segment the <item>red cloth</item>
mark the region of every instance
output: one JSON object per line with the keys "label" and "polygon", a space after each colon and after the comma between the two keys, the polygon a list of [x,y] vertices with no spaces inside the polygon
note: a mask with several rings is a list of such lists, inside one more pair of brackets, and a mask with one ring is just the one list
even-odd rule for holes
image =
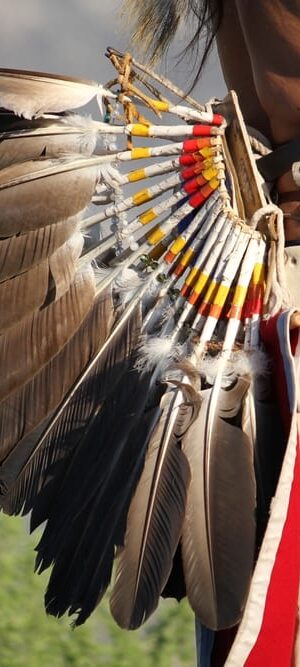
{"label": "red cloth", "polygon": [[289,321],[292,311],[287,311],[267,320],[262,327],[262,337],[273,360],[274,376],[278,397],[278,403],[285,429],[287,444],[286,452],[269,522],[254,574],[243,619],[237,636],[225,665],[229,667],[292,667],[297,621],[300,572],[300,472],[299,433],[296,427],[297,417],[297,367],[300,363],[300,342],[299,329],[289,332]]}

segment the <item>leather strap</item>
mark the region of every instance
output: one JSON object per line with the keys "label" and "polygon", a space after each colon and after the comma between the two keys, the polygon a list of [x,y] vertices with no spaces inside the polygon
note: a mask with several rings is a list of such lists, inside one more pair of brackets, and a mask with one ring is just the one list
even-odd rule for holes
{"label": "leather strap", "polygon": [[300,161],[300,138],[299,138],[278,147],[267,155],[257,160],[256,165],[260,173],[266,182],[271,182],[276,180],[285,173],[289,171],[294,163]]}

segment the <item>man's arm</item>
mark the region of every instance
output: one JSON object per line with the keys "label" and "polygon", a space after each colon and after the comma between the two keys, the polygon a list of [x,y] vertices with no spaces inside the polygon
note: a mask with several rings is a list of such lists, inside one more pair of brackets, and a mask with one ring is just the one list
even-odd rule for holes
{"label": "man's arm", "polygon": [[259,130],[270,139],[271,137],[271,130],[268,117],[259,100],[254,83],[250,58],[242,30],[235,0],[224,0],[223,15],[222,22],[217,34],[217,45],[224,78],[228,89],[234,89],[237,93],[245,122]]}
{"label": "man's arm", "polygon": [[[239,96],[241,106],[246,122],[254,125],[270,138],[274,146],[287,142],[300,137],[300,0],[224,0],[224,13],[222,26],[218,35],[218,45],[221,62],[228,87],[236,90]],[[300,189],[297,190],[290,171],[278,180],[277,187],[280,194],[291,192],[290,200],[280,203],[284,213],[290,216],[286,218],[285,229],[286,240],[300,240],[300,223],[298,219],[300,200]],[[297,212],[296,218],[291,216]]]}
{"label": "man's arm", "polygon": [[237,7],[243,32],[251,61],[255,85],[260,101],[270,120],[274,143],[283,143],[300,135],[300,0],[260,0],[256,2],[249,0],[236,0]]}

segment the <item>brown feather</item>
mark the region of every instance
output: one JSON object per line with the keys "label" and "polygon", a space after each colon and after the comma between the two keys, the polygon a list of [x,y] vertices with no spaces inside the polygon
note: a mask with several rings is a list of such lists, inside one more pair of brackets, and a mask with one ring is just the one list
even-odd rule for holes
{"label": "brown feather", "polygon": [[[122,544],[128,507],[139,477],[144,450],[144,439],[139,433],[135,433],[135,426],[146,406],[149,377],[142,377],[134,368],[137,344],[140,333],[140,305],[134,297],[125,310],[102,349],[79,380],[71,395],[52,419],[44,438],[52,441],[52,447],[72,447],[73,455],[65,475],[58,484],[56,477],[49,485],[46,493],[39,497],[33,507],[33,526],[49,517],[47,528],[38,546],[37,567],[41,570],[54,562],[54,565],[45,598],[47,612],[60,616],[67,608],[71,614],[78,612],[75,624],[81,624],[90,614],[106,589],[110,579],[116,545]],[[77,428],[72,429],[75,416]]]}
{"label": "brown feather", "polygon": [[54,252],[50,258],[22,274],[4,282],[0,283],[0,332],[2,333],[10,327],[14,326],[24,318],[43,306],[47,302],[59,299],[68,290],[76,272],[76,263],[81,253],[83,245],[83,236],[78,233],[73,234],[72,238]]}
{"label": "brown feather", "polygon": [[[17,513],[21,510],[24,500],[24,493],[31,474],[30,470],[33,463],[33,457],[37,455],[35,445],[38,438],[32,440],[25,449],[24,444],[24,439],[55,410],[89,362],[102,346],[110,332],[114,319],[111,291],[108,290],[97,297],[90,311],[78,330],[57,356],[52,359],[32,380],[17,391],[0,404],[0,417],[1,467],[0,478],[2,489],[4,484],[8,490],[14,483],[14,487],[5,498],[5,510],[9,513]],[[42,479],[41,470],[37,475],[39,481],[37,485],[37,493],[41,485]]]}
{"label": "brown feather", "polygon": [[77,233],[50,257],[28,271],[7,281],[0,283],[0,333],[13,326],[42,306],[47,298],[47,303],[55,299],[59,299],[68,289],[75,276],[76,268],[76,263],[81,253],[83,245],[83,238],[81,234]]}
{"label": "brown feather", "polygon": [[[240,620],[245,602],[252,573],[255,543],[255,517],[256,495],[253,459],[253,444],[241,430],[241,414],[248,386],[248,379],[238,379],[232,388],[220,388],[216,415],[210,415],[210,401],[212,390],[204,390],[202,407],[199,415],[184,439],[183,448],[191,467],[192,477],[188,493],[186,514],[182,534],[182,548],[184,571],[189,602],[202,623],[212,629],[220,629],[234,625]],[[211,437],[207,436],[209,421],[213,418]]]}
{"label": "brown feather", "polygon": [[49,290],[52,293],[51,298],[59,299],[68,290],[70,285],[73,281],[76,273],[77,262],[82,252],[84,241],[82,234],[79,232],[75,234],[49,258],[49,269],[51,276],[51,284]]}
{"label": "brown feather", "polygon": [[48,127],[40,121],[41,126],[34,129],[23,130],[3,133],[0,137],[0,169],[14,164],[44,157],[47,158],[53,158],[73,153],[80,154],[90,155],[94,152],[97,136],[95,131],[93,137],[87,124],[86,128],[82,127],[73,127],[64,123],[48,121]]}
{"label": "brown feather", "polygon": [[196,406],[193,405],[193,397],[198,395],[189,387],[183,386],[167,392],[161,401],[162,415],[150,441],[144,469],[129,511],[124,548],[120,551],[114,588],[111,599],[111,612],[120,626],[129,629],[137,628],[156,608],[160,595],[171,571],[173,558],[180,536],[185,507],[186,493],[190,474],[186,459],[180,448],[181,438],[195,416]]}
{"label": "brown feather", "polygon": [[64,159],[31,161],[11,166],[0,171],[0,204],[1,208],[0,237],[7,237],[22,233],[67,219],[83,210],[90,201],[95,188],[98,170],[97,158],[89,158],[76,157]]}
{"label": "brown feather", "polygon": [[51,255],[70,238],[73,233],[78,229],[79,225],[77,218],[75,217],[67,220],[22,234],[10,237],[4,239],[0,239],[0,281],[7,279],[24,272],[30,268],[38,264]]}
{"label": "brown feather", "polygon": [[5,281],[0,284],[0,333],[2,333],[42,306],[45,301],[47,295],[49,282],[49,260],[45,260],[28,271],[22,274]]}
{"label": "brown feather", "polygon": [[66,393],[85,367],[87,363],[101,347],[105,341],[113,323],[113,307],[109,291],[103,295],[98,296],[92,308],[76,333],[60,352],[29,381],[0,404],[0,426],[1,460],[23,438],[43,421],[59,404]]}
{"label": "brown feather", "polygon": [[29,119],[35,116],[40,116],[46,112],[59,112],[69,109],[79,108],[89,102],[93,97],[101,92],[101,87],[97,83],[69,77],[23,70],[4,69],[0,69],[0,106],[13,111],[16,115],[21,115]]}
{"label": "brown feather", "polygon": [[47,362],[59,352],[78,328],[86,315],[94,299],[95,289],[94,275],[92,269],[76,274],[76,278],[69,291],[58,300],[52,303],[48,307],[34,313],[17,324],[0,337],[0,357],[2,361],[1,370],[2,379],[0,390],[0,396],[1,400],[24,383],[28,382]]}

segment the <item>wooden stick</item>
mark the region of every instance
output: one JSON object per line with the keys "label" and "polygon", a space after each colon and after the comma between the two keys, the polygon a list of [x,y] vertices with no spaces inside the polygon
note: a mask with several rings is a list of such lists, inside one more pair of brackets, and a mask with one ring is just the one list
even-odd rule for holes
{"label": "wooden stick", "polygon": [[[141,64],[132,57],[132,65],[157,82],[162,85],[180,98],[185,100],[192,106],[197,109],[201,111],[205,111],[205,107],[201,105],[193,98],[182,91],[179,87],[172,83],[169,79],[162,75],[159,75],[155,72],[148,66]],[[123,58],[124,54],[118,51],[112,47],[108,47],[106,55],[111,59],[111,56],[114,55]]]}

